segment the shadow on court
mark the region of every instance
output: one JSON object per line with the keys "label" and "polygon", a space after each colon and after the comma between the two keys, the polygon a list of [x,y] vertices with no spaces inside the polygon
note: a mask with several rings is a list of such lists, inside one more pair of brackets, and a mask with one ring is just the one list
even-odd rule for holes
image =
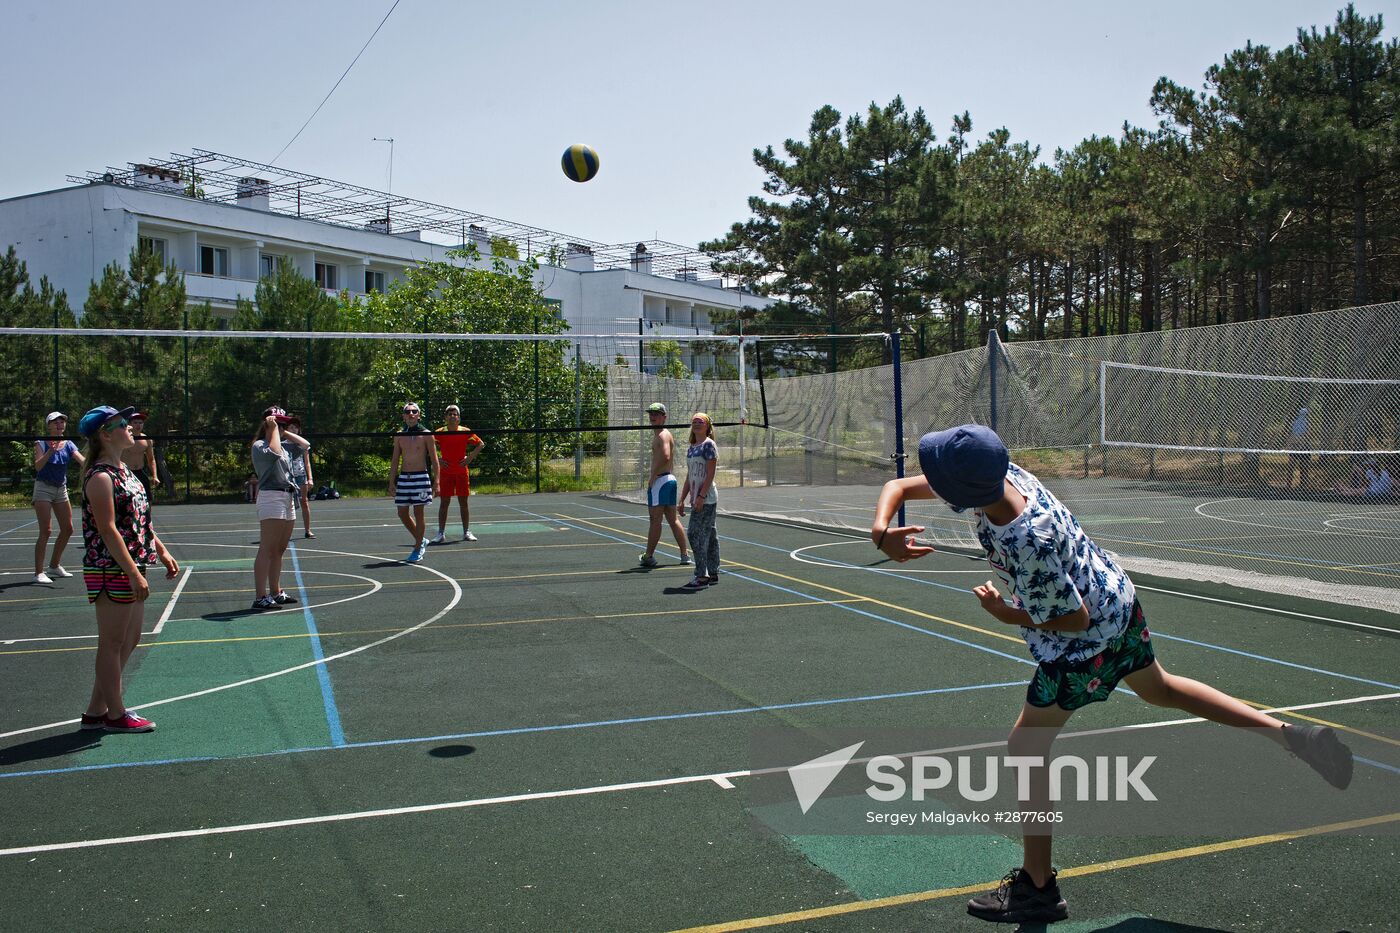
{"label": "shadow on court", "polygon": [[[1118,921],[1106,926],[1088,928],[1090,933],[1229,933],[1221,928],[1198,926],[1142,917]],[[1016,933],[1050,933],[1054,928],[1050,925],[1043,923],[1028,923],[1016,927]]]}
{"label": "shadow on court", "polygon": [[78,751],[99,747],[103,732],[74,730],[75,731],[51,735],[6,748],[0,750],[0,766],[13,765],[65,756]]}
{"label": "shadow on court", "polygon": [[463,757],[471,754],[476,751],[475,746],[463,744],[452,744],[434,747],[428,750],[428,754],[433,757],[440,758],[450,758]]}

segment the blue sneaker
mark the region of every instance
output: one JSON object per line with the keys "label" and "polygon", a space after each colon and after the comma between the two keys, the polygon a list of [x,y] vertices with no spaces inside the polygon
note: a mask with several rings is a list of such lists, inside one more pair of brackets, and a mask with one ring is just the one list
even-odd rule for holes
{"label": "blue sneaker", "polygon": [[423,558],[423,549],[420,547],[415,547],[409,556],[405,558],[405,562],[410,563],[415,563],[420,562]]}

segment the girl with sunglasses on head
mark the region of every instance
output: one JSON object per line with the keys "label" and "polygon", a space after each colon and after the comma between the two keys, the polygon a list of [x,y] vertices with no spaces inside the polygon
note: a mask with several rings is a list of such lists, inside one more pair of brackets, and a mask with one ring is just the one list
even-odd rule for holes
{"label": "girl with sunglasses on head", "polygon": [[[86,462],[74,443],[63,437],[67,423],[67,416],[55,410],[46,417],[47,438],[35,442],[33,453],[33,463],[36,474],[33,490],[32,503],[37,516],[38,536],[35,547],[34,582],[38,584],[50,584],[57,578],[72,577],[71,573],[61,566],[60,559],[73,532],[72,511],[67,484],[68,463],[75,460],[81,468]],[[58,519],[59,532],[46,573],[43,565],[53,516]]]}
{"label": "girl with sunglasses on head", "polygon": [[719,583],[719,542],[715,527],[715,518],[717,510],[716,472],[719,453],[710,416],[700,411],[692,418],[686,457],[687,475],[685,490],[678,509],[680,515],[684,516],[687,504],[693,509],[688,529],[688,536],[695,562],[695,576],[681,588],[694,591]]}
{"label": "girl with sunglasses on head", "polygon": [[297,444],[309,449],[309,443],[288,428],[293,419],[281,407],[273,406],[266,409],[251,445],[252,460],[258,482],[256,506],[260,529],[258,553],[255,558],[255,598],[251,606],[252,611],[274,610],[298,601],[279,586],[283,559],[296,523],[296,505],[300,492],[286,445]]}
{"label": "girl with sunglasses on head", "polygon": [[150,732],[156,728],[153,722],[126,709],[123,700],[122,672],[140,639],[145,602],[151,592],[145,574],[147,565],[159,561],[170,580],[178,575],[178,564],[154,532],[146,490],[121,458],[134,442],[128,420],[135,408],[117,409],[103,405],[88,411],[80,421],[79,431],[87,440],[87,468],[83,488],[82,523],[84,543],[84,577],[89,600],[95,607],[98,629],[95,681],[90,701],[81,719],[81,729],[117,732]]}

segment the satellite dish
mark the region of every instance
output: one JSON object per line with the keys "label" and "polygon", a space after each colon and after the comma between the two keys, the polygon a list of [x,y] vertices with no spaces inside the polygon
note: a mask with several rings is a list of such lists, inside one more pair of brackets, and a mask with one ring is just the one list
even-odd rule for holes
{"label": "satellite dish", "polygon": [[102,175],[102,181],[106,183],[112,183],[116,180],[114,174],[110,172],[107,172]]}

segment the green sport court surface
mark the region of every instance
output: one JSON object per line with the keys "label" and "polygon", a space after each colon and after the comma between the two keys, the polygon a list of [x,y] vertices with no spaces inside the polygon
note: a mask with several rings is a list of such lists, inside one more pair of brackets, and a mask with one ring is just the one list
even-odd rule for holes
{"label": "green sport court surface", "polygon": [[[247,614],[258,528],[250,506],[158,506],[157,525],[187,575],[153,584],[144,640],[128,667],[127,700],[160,724],[148,736],[77,732],[75,721],[91,685],[95,625],[78,577],[45,588],[29,584],[34,516],[17,510],[0,516],[0,890],[0,929],[236,929],[709,930],[986,930],[962,905],[1019,860],[1019,843],[997,836],[778,837],[745,812],[742,790],[754,730],[780,725],[812,731],[946,724],[1007,730],[1019,709],[1031,666],[1015,631],[989,620],[966,590],[989,572],[958,553],[877,568],[869,542],[721,515],[722,584],[691,594],[666,533],[656,571],[637,568],[645,510],[597,496],[540,495],[473,499],[475,542],[432,547],[422,565],[403,564],[408,540],[386,500],[315,503],[317,540],[294,539],[282,579],[303,604],[275,613]],[[1056,931],[1395,930],[1398,794],[1396,806],[1284,834],[1242,837],[1061,838],[1055,852],[1072,917]],[[1388,613],[1135,574],[1163,664],[1266,707],[1306,706],[1287,715],[1336,725],[1361,757],[1354,782],[1399,782],[1400,621]],[[1181,718],[1122,693],[1077,713],[1069,729],[1100,728]],[[1297,805],[1334,791],[1302,768]],[[1268,767],[1303,767],[1271,749]]]}

